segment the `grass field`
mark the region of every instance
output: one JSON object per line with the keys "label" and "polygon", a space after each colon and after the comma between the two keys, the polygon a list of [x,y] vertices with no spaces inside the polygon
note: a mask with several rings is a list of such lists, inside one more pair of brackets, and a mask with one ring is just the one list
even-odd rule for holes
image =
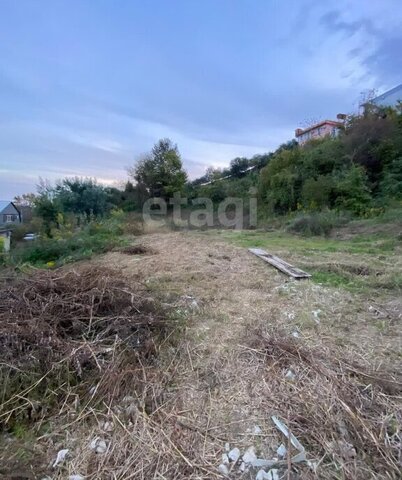
{"label": "grass field", "polygon": [[281,231],[271,232],[222,230],[217,233],[209,231],[205,234],[216,236],[228,242],[245,248],[258,247],[280,256],[282,255],[292,263],[312,274],[313,281],[325,285],[341,287],[356,292],[368,292],[378,289],[386,291],[397,291],[402,289],[402,237],[397,230],[390,232],[362,233],[344,238],[335,238],[313,237],[305,238]]}

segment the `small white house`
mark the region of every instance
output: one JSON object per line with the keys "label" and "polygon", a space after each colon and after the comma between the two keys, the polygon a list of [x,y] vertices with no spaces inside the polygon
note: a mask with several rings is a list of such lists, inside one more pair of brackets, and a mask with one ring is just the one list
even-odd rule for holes
{"label": "small white house", "polygon": [[0,200],[0,228],[9,226],[11,224],[17,224],[21,223],[21,214],[18,208],[14,204],[13,202]]}

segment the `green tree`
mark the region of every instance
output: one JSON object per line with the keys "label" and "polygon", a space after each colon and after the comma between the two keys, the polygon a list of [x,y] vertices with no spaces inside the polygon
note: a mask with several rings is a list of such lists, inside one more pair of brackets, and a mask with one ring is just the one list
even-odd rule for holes
{"label": "green tree", "polygon": [[315,210],[315,209],[319,210],[323,208],[331,205],[331,198],[333,194],[334,186],[332,175],[320,175],[316,178],[309,178],[304,182],[301,195],[303,206],[308,209]]}
{"label": "green tree", "polygon": [[146,191],[149,197],[161,197],[167,200],[172,197],[175,192],[181,192],[185,185],[187,179],[187,175],[183,168],[181,158],[177,146],[169,139],[165,138],[158,141],[154,146],[151,152],[137,162],[135,166],[129,170],[129,174],[136,182],[139,188]]}
{"label": "green tree", "polygon": [[54,200],[60,207],[61,211],[68,213],[72,213],[78,217],[82,216],[89,220],[91,215],[98,216],[104,215],[108,209],[108,194],[105,188],[97,183],[96,180],[89,178],[82,178],[77,177],[73,178],[66,178],[57,184],[54,190]]}
{"label": "green tree", "polygon": [[352,165],[350,168],[339,174],[335,187],[337,197],[335,204],[340,210],[347,210],[357,215],[363,215],[367,210],[370,205],[372,198],[367,184],[368,182],[367,176],[363,168],[357,165]]}

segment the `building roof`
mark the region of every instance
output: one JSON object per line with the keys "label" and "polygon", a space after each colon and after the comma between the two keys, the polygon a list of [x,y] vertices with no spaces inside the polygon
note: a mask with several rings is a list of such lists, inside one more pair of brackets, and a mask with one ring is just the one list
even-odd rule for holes
{"label": "building roof", "polygon": [[402,95],[402,84],[399,85],[372,99],[371,102],[373,103],[380,102],[385,99],[389,96],[400,91]]}
{"label": "building roof", "polygon": [[12,201],[4,200],[0,200],[0,213],[7,207],[11,204],[17,211],[18,213],[19,211],[19,210]]}
{"label": "building roof", "polygon": [[0,212],[4,210],[11,202],[6,200],[0,200]]}
{"label": "building roof", "polygon": [[330,120],[324,120],[305,129],[298,129],[296,135],[297,137],[302,135],[307,132],[315,129],[325,125],[327,124],[338,127],[343,127],[343,122],[341,122]]}

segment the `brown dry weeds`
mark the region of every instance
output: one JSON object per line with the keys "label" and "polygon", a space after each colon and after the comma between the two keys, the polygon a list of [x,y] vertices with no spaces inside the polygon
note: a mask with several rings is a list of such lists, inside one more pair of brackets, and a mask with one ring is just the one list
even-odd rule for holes
{"label": "brown dry weeds", "polygon": [[[293,282],[250,255],[243,249],[230,246],[203,234],[178,232],[144,235],[142,244],[157,251],[156,255],[131,257],[114,251],[92,261],[92,265],[116,269],[130,286],[142,281],[150,295],[163,296],[177,315],[185,320],[186,328],[173,348],[167,340],[158,344],[158,353],[152,366],[140,361],[142,384],[126,383],[125,393],[107,397],[102,404],[77,406],[75,397],[67,395],[58,420],[54,420],[51,431],[38,442],[55,455],[58,448],[70,448],[70,457],[62,467],[51,472],[53,478],[64,478],[72,474],[81,474],[86,478],[207,479],[221,476],[217,470],[226,441],[242,449],[254,445],[260,457],[272,459],[280,443],[286,441],[272,423],[271,414],[280,417],[304,445],[308,459],[314,463],[293,465],[291,471],[281,467],[283,478],[364,479],[400,479],[401,419],[400,325],[396,319],[379,330],[377,319],[366,300],[346,292],[315,285],[309,281]],[[107,453],[97,455],[88,447],[95,437],[103,439],[107,446]],[[255,471],[241,474],[233,465],[230,478],[255,478]],[[285,377],[289,369],[296,375],[292,381]],[[122,371],[130,368],[126,362]]]}

